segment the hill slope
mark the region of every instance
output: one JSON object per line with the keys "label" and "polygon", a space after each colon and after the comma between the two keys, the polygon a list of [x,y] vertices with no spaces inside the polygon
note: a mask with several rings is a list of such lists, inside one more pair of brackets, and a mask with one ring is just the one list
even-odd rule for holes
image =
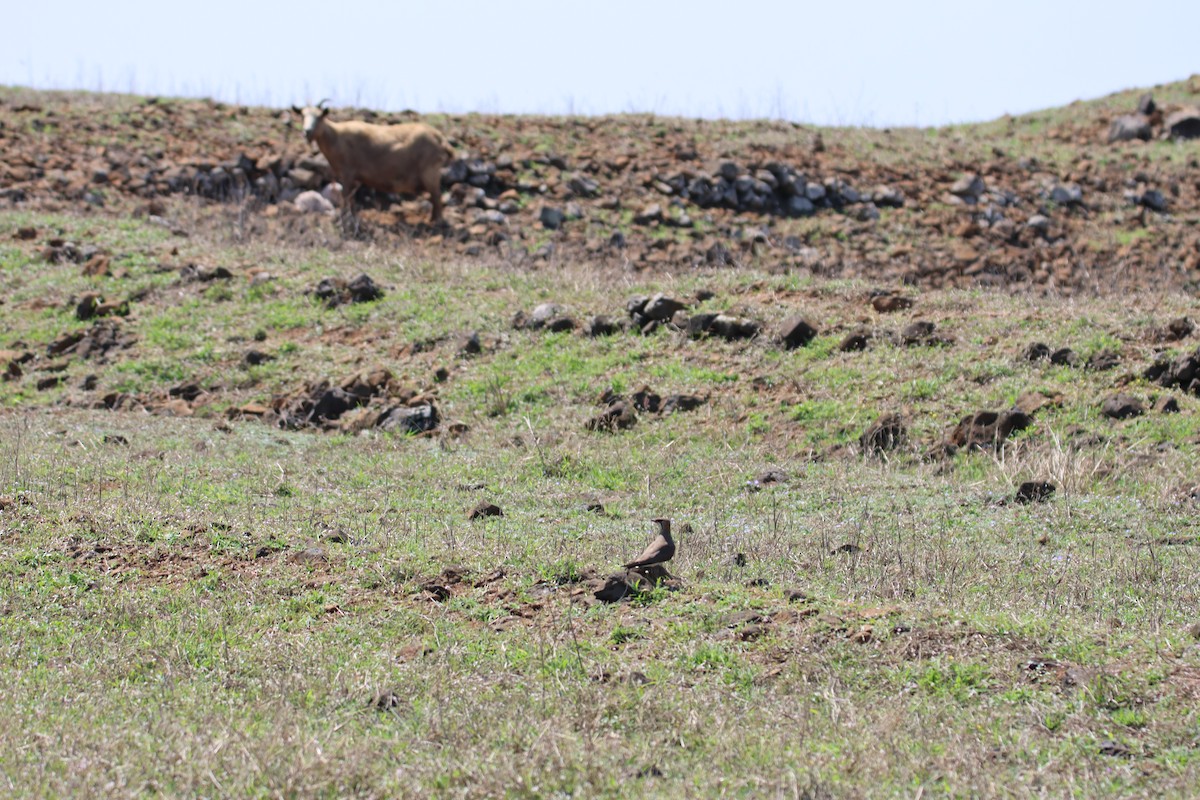
{"label": "hill slope", "polygon": [[[705,121],[636,116],[561,118],[486,116],[426,117],[453,139],[462,160],[448,169],[444,184],[450,198],[449,227],[436,233],[449,253],[543,259],[609,257],[642,268],[686,269],[701,264],[749,263],[769,270],[938,286],[1007,285],[1065,292],[1123,290],[1135,285],[1190,286],[1200,265],[1198,143],[1161,139],[1163,115],[1200,99],[1194,82],[1159,87],[1152,141],[1107,144],[1110,120],[1137,108],[1137,92],[980,125],[930,129],[818,129],[785,123]],[[125,214],[152,197],[194,194],[239,206],[247,235],[268,228],[293,186],[318,188],[327,180],[287,112],[206,102],[4,89],[0,196],[24,208],[92,207],[101,213]],[[435,234],[421,227],[422,209],[365,194],[367,233],[382,240]],[[413,116],[339,108],[334,117],[397,121]],[[306,227],[292,219],[286,230]]]}

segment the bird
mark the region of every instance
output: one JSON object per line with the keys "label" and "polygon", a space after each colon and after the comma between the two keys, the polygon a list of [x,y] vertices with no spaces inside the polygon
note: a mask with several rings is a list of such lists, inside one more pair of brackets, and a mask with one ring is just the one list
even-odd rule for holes
{"label": "bird", "polygon": [[671,534],[671,520],[663,518],[657,518],[651,521],[657,526],[658,534],[637,559],[624,564],[625,569],[635,569],[663,563],[672,559],[675,554],[676,546]]}

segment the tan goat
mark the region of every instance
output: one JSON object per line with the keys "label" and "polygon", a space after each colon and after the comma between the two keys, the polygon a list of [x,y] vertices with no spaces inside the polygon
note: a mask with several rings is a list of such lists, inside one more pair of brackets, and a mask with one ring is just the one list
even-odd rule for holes
{"label": "tan goat", "polygon": [[405,194],[429,193],[432,203],[432,223],[442,220],[441,169],[455,154],[441,133],[424,123],[408,123],[392,125],[379,125],[358,121],[334,122],[327,119],[330,109],[319,106],[301,109],[293,105],[293,111],[303,116],[303,131],[308,142],[315,142],[329,162],[334,179],[342,184],[343,208],[353,216],[353,196],[361,185],[380,191]]}

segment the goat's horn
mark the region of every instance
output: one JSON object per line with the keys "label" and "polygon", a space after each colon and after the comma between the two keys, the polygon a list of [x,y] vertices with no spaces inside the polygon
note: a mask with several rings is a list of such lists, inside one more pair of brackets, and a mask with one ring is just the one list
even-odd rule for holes
{"label": "goat's horn", "polygon": [[325,104],[331,101],[330,100],[329,98],[325,98],[320,101],[317,105],[318,108],[324,108]]}

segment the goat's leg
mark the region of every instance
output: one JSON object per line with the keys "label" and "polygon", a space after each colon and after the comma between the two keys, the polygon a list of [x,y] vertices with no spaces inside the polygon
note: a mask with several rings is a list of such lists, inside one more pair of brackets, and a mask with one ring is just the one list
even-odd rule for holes
{"label": "goat's leg", "polygon": [[342,184],[342,208],[339,217],[343,231],[347,231],[347,223],[353,223],[355,233],[357,236],[358,228],[358,220],[354,210],[354,197],[360,185],[358,181],[348,182]]}

